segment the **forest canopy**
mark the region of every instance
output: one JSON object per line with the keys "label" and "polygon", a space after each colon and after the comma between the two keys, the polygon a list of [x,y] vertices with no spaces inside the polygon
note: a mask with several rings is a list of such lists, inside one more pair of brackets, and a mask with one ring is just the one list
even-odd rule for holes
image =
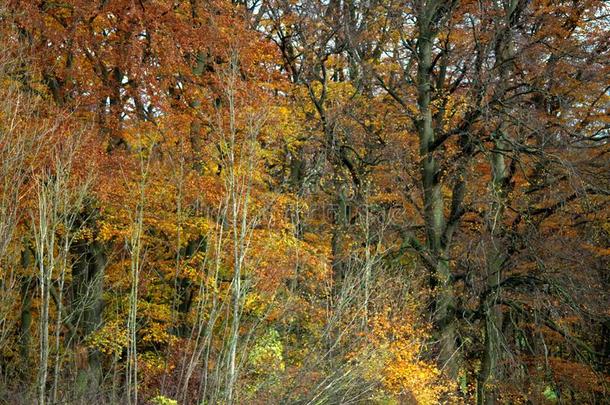
{"label": "forest canopy", "polygon": [[610,393],[610,3],[599,0],[0,0],[0,404],[357,404],[605,404]]}

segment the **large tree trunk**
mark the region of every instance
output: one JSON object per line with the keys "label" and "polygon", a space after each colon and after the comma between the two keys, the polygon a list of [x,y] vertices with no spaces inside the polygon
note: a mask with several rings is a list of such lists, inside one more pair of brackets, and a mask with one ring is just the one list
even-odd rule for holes
{"label": "large tree trunk", "polygon": [[[497,384],[501,375],[500,366],[502,349],[501,348],[503,315],[498,303],[500,296],[500,284],[502,280],[502,271],[506,260],[506,256],[500,239],[502,231],[503,210],[506,194],[505,189],[507,175],[503,152],[493,152],[491,157],[492,175],[491,187],[492,203],[487,224],[488,231],[490,238],[489,247],[487,251],[487,263],[486,286],[490,292],[482,302],[484,318],[484,351],[481,370],[477,387],[477,402],[481,405],[491,405],[496,403],[497,395]],[[502,150],[508,146],[501,140],[497,140],[495,149]],[[504,136],[504,131],[500,130],[498,136]]]}
{"label": "large tree trunk", "polygon": [[[73,284],[72,309],[74,318],[80,323],[81,338],[85,338],[100,328],[102,324],[103,300],[103,281],[106,264],[106,257],[103,245],[99,242],[95,241],[81,244],[76,248],[77,260],[73,266]],[[101,356],[98,350],[92,349],[87,352],[86,366],[79,370],[78,380],[79,386],[88,391],[97,386],[101,380],[102,375]],[[75,337],[74,342],[79,342],[79,337]]]}
{"label": "large tree trunk", "polygon": [[436,296],[434,321],[440,343],[439,364],[451,378],[456,378],[458,370],[456,351],[456,326],[453,314],[454,300],[450,268],[442,243],[442,236],[445,230],[444,203],[439,177],[440,173],[439,164],[433,153],[433,146],[435,139],[435,133],[431,108],[432,87],[430,77],[432,66],[432,41],[435,34],[432,21],[438,7],[437,2],[431,1],[421,8],[418,20],[419,33],[417,54],[418,58],[417,82],[419,117],[417,124],[420,148],[421,164],[421,177],[423,189],[425,224],[427,240],[427,248],[436,264],[435,273],[432,280]]}
{"label": "large tree trunk", "polygon": [[[501,290],[500,286],[503,279],[503,269],[507,260],[505,247],[502,242],[504,215],[510,176],[506,166],[505,155],[512,147],[508,140],[507,121],[502,121],[494,134],[494,148],[491,152],[490,161],[492,177],[490,184],[490,192],[492,199],[486,226],[490,240],[487,252],[487,264],[486,285],[489,292],[482,304],[485,325],[484,329],[485,341],[481,372],[480,370],[477,387],[477,404],[491,405],[496,403],[498,394],[497,385],[501,377],[502,345],[502,333],[503,315],[498,303],[501,297]],[[509,74],[512,67],[511,61],[513,57],[512,44],[512,27],[517,23],[520,12],[519,7],[523,7],[519,0],[510,0],[504,4],[504,20],[500,22],[501,26],[496,42],[496,67],[499,71],[499,81],[495,92],[497,99],[502,99],[509,86]],[[506,110],[507,116],[511,113]]]}

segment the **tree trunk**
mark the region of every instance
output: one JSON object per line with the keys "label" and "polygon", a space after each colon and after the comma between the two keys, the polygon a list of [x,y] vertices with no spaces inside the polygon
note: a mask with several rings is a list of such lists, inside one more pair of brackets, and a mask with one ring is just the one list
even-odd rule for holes
{"label": "tree trunk", "polygon": [[[89,335],[99,329],[102,325],[103,299],[103,282],[104,272],[106,265],[106,259],[103,247],[100,242],[93,242],[90,246],[91,261],[88,273],[88,282],[91,293],[90,305],[86,306],[84,318],[85,335]],[[99,382],[102,376],[101,361],[101,356],[98,350],[90,350],[88,354],[89,358],[89,368],[94,382]]]}
{"label": "tree trunk", "polygon": [[417,82],[419,117],[417,121],[421,160],[421,176],[424,196],[424,211],[427,240],[427,248],[436,264],[435,274],[432,281],[436,296],[434,321],[440,343],[439,358],[439,364],[452,379],[456,379],[458,369],[456,351],[456,326],[453,314],[454,298],[449,264],[442,246],[442,236],[445,228],[444,203],[439,176],[439,164],[433,153],[433,147],[435,136],[431,106],[432,91],[430,77],[432,66],[432,44],[434,33],[432,26],[433,15],[439,6],[433,1],[427,4],[420,12],[418,20],[419,33],[417,54],[418,58]]}
{"label": "tree trunk", "polygon": [[507,173],[503,149],[507,150],[509,146],[503,139],[506,135],[504,123],[497,132],[498,139],[495,144],[495,150],[491,155],[492,180],[490,185],[492,198],[490,213],[487,222],[487,230],[490,237],[489,247],[487,251],[487,265],[486,286],[490,292],[482,303],[485,323],[484,333],[485,337],[484,353],[482,363],[482,367],[479,377],[477,393],[477,403],[489,405],[496,403],[497,393],[496,386],[500,376],[499,364],[501,356],[501,344],[503,316],[497,302],[501,296],[500,284],[502,280],[502,273],[506,257],[501,240],[503,224],[503,217],[506,194]]}
{"label": "tree trunk", "polygon": [[[497,302],[501,295],[500,285],[502,280],[502,274],[506,259],[505,249],[501,240],[503,232],[504,208],[506,203],[509,174],[506,167],[505,154],[512,148],[508,141],[507,122],[503,121],[495,132],[494,148],[491,152],[490,162],[492,177],[490,185],[492,199],[486,226],[490,240],[487,252],[487,266],[486,285],[490,292],[483,303],[485,344],[481,371],[479,375],[477,387],[477,400],[478,404],[492,405],[496,403],[498,393],[497,384],[501,377],[502,335],[503,314]],[[512,0],[504,5],[504,13],[503,29],[496,40],[496,66],[499,70],[499,81],[495,94],[500,99],[504,96],[508,85],[512,54],[512,26],[517,22],[515,17],[518,13],[519,0]]]}
{"label": "tree trunk", "polygon": [[[20,355],[24,366],[25,366],[24,370],[28,370],[30,363],[31,326],[32,322],[32,315],[31,311],[32,305],[32,284],[33,280],[31,276],[25,276],[21,281],[21,305],[20,324],[19,347]],[[27,243],[21,255],[21,265],[24,270],[27,270],[32,264],[33,255],[31,249]]]}
{"label": "tree trunk", "polygon": [[[84,338],[99,329],[102,324],[103,300],[103,281],[106,264],[106,258],[104,248],[100,242],[95,241],[79,245],[76,250],[78,258],[73,267],[73,280],[72,313],[76,319],[82,321],[80,330],[83,335],[79,338]],[[80,386],[88,391],[97,386],[102,378],[101,356],[98,350],[92,349],[87,352],[86,368],[80,370],[77,378]],[[75,344],[79,337],[73,337]]]}

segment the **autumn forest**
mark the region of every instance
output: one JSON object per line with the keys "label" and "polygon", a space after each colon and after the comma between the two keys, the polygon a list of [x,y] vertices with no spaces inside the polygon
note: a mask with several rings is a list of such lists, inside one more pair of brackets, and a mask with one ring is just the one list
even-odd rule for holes
{"label": "autumn forest", "polygon": [[0,404],[149,404],[154,405],[321,404],[610,404],[610,2],[599,0],[0,0]]}

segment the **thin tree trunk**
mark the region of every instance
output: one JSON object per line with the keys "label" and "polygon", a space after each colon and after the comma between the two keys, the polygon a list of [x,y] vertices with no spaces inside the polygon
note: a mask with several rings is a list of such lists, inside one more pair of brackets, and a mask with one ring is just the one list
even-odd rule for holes
{"label": "thin tree trunk", "polygon": [[[26,276],[21,281],[21,305],[20,324],[19,347],[20,354],[25,370],[30,369],[30,345],[31,341],[32,307],[32,286],[33,280],[31,276]],[[27,243],[21,255],[21,265],[24,270],[30,267],[33,259],[31,249]]]}

